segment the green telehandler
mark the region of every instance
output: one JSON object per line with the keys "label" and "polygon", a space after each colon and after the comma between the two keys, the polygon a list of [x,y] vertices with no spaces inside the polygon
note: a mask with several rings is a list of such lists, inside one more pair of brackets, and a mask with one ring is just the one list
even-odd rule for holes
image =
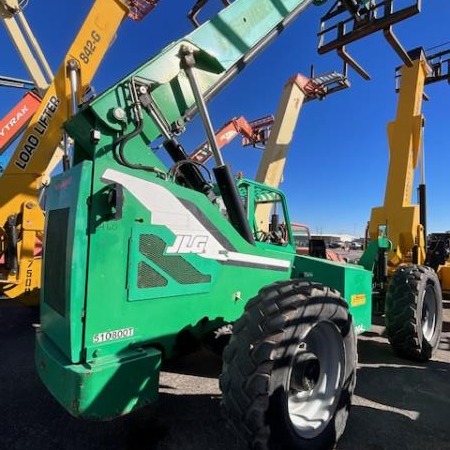
{"label": "green telehandler", "polygon": [[[193,342],[233,331],[223,354],[224,366],[220,379],[225,413],[236,429],[252,448],[331,448],[344,431],[354,389],[357,357],[355,334],[370,328],[372,272],[359,267],[296,254],[285,197],[280,190],[248,179],[234,179],[217,146],[205,103],[312,2],[308,0],[236,0],[207,22],[182,39],[167,46],[159,54],[92,101],[65,124],[66,130],[75,142],[73,168],[53,178],[46,197],[44,264],[41,297],[41,326],[37,333],[36,366],[40,377],[54,397],[74,416],[100,420],[111,419],[157,400],[161,362],[189,348]],[[207,168],[190,160],[176,136],[182,133],[186,122],[198,112],[203,122],[215,157],[214,179]],[[169,169],[148,146],[162,137],[164,147],[173,162]],[[267,211],[266,226],[261,227],[261,211]]]}

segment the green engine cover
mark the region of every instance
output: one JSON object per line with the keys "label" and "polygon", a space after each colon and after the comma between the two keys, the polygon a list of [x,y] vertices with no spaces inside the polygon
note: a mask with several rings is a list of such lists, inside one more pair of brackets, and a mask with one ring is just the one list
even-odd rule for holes
{"label": "green engine cover", "polygon": [[365,269],[357,265],[328,261],[316,258],[305,256],[299,256],[295,266],[298,271],[298,275],[305,278],[320,282],[327,286],[337,289],[348,304],[353,320],[356,332],[359,334],[369,330],[371,326],[372,304],[372,272]]}

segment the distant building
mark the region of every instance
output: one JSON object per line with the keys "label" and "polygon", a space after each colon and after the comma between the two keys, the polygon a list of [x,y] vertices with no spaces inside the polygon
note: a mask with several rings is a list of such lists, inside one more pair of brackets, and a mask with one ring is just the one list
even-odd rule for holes
{"label": "distant building", "polygon": [[341,243],[350,242],[356,241],[357,242],[363,241],[363,238],[357,237],[353,235],[347,234],[312,234],[311,237],[314,238],[319,239],[323,239],[327,245],[331,242],[337,242]]}
{"label": "distant building", "polygon": [[350,243],[356,244],[359,248],[363,248],[364,244],[364,238],[353,236],[355,235],[345,234],[312,234],[311,237],[313,239],[323,239],[326,246],[332,248],[337,244],[342,247],[350,247]]}

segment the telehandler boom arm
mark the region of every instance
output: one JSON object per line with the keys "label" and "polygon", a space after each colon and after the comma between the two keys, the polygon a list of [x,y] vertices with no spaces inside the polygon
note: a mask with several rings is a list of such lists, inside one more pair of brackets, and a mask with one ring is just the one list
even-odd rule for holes
{"label": "telehandler boom arm", "polygon": [[351,86],[347,77],[336,72],[330,72],[317,77],[309,78],[301,74],[294,76],[285,84],[276,114],[273,126],[260,164],[257,171],[256,181],[276,187],[280,184],[289,148],[303,103],[316,99],[321,99],[332,93],[346,88]]}
{"label": "telehandler boom arm", "polygon": [[[278,188],[281,182],[288,152],[294,133],[300,112],[304,103],[316,99],[322,99],[329,94],[349,87],[350,83],[346,77],[336,72],[330,72],[317,77],[311,78],[298,74],[288,80],[284,87],[278,106],[273,126],[260,163],[257,170],[255,181]],[[267,232],[269,227],[267,220],[269,213],[269,206],[259,205],[255,213],[259,228]]]}
{"label": "telehandler boom arm", "polygon": [[0,155],[6,151],[8,147],[26,127],[29,121],[39,106],[41,99],[53,78],[53,74],[41,48],[32,31],[22,10],[23,1],[13,0],[0,0],[0,18],[8,32],[15,47],[30,74],[32,81],[15,78],[0,76],[0,85],[29,90],[24,96],[6,115],[0,122]]}

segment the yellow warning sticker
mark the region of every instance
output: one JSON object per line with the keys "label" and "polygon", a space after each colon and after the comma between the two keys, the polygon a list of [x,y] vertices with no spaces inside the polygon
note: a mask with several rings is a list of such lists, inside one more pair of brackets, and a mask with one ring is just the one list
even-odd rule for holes
{"label": "yellow warning sticker", "polygon": [[366,304],[366,295],[364,294],[355,294],[351,296],[351,306],[361,306],[365,304]]}

